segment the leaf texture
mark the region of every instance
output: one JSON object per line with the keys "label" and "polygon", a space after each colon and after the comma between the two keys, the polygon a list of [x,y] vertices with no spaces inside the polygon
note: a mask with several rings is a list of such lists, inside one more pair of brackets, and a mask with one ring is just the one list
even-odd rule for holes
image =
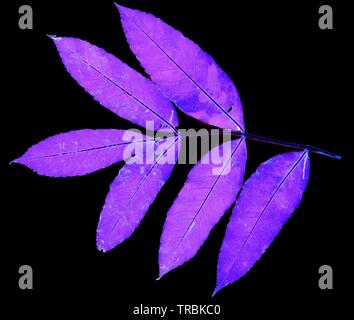
{"label": "leaf texture", "polygon": [[[132,142],[128,142],[124,141],[123,137],[125,130],[105,129],[96,130],[85,129],[59,134],[51,137],[33,146],[21,157],[14,161],[15,162],[26,166],[41,175],[52,177],[60,177],[81,176],[102,169],[122,160],[123,160],[123,152],[125,147]],[[137,143],[143,143],[154,138],[142,136],[142,140],[134,142]]]}
{"label": "leaf texture", "polygon": [[140,11],[127,8],[117,5],[121,15],[121,20],[129,45],[136,56],[152,79],[170,100],[174,102],[176,106],[189,115],[204,122],[218,127],[239,130],[244,128],[242,105],[237,90],[231,80],[208,54],[204,52],[194,43],[181,33],[154,16]]}
{"label": "leaf texture", "polygon": [[167,148],[160,154],[152,164],[126,164],[120,171],[117,177],[111,185],[98,223],[96,240],[98,249],[105,252],[110,250],[121,243],[131,235],[138,226],[163,186],[168,179],[175,164],[161,163],[164,156],[171,147],[176,149],[175,158],[175,163],[178,157],[178,148],[175,148],[178,142],[178,138],[174,137],[169,137],[164,144]]}
{"label": "leaf texture", "polygon": [[242,139],[226,142],[232,146],[223,153],[221,144],[203,157],[206,158],[215,159],[214,154],[222,154],[224,161],[217,176],[213,171],[215,165],[209,160],[209,164],[205,164],[202,159],[199,163],[195,165],[189,174],[185,184],[174,203],[168,212],[161,239],[159,255],[160,277],[175,268],[181,265],[193,257],[204,243],[212,229],[235,200],[243,182],[247,154],[245,141]]}
{"label": "leaf texture", "polygon": [[236,281],[248,272],[268,247],[291,215],[299,205],[307,185],[310,169],[309,154],[305,152],[292,152],[276,156],[261,165],[253,175],[247,181],[234,208],[219,255],[216,288],[214,294],[226,286]]}
{"label": "leaf texture", "polygon": [[159,129],[169,131],[174,130],[178,123],[178,119],[174,107],[159,91],[150,80],[144,77],[115,57],[102,49],[95,46],[86,41],[74,38],[56,37],[52,37],[61,57],[63,63],[67,70],[76,81],[102,105],[119,116],[145,128],[147,121],[153,121],[155,131]]}

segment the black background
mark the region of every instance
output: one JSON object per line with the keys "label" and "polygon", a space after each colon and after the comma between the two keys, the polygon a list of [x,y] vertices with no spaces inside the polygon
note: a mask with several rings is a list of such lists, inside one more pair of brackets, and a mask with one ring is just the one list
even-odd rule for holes
{"label": "black background", "polygon": [[[327,316],[344,310],[351,275],[347,259],[353,250],[350,244],[350,226],[352,186],[348,186],[353,145],[350,137],[352,124],[350,86],[350,22],[349,9],[342,3],[314,1],[293,2],[245,1],[199,1],[125,0],[121,4],[152,13],[182,32],[212,55],[237,86],[243,102],[247,131],[275,138],[315,145],[345,156],[339,161],[316,155],[311,156],[311,178],[301,205],[262,258],[248,274],[236,283],[224,289],[214,299],[210,297],[214,287],[218,252],[230,212],[226,214],[193,260],[156,282],[158,272],[157,257],[160,236],[166,212],[183,184],[189,167],[178,166],[139,227],[130,239],[106,254],[96,251],[95,234],[98,217],[110,184],[120,168],[120,164],[84,177],[65,179],[54,179],[38,176],[26,168],[8,163],[22,154],[30,146],[54,134],[82,128],[131,128],[130,124],[101,107],[71,78],[62,65],[54,46],[46,34],[80,37],[112,53],[139,71],[144,72],[127,45],[113,1],[44,1],[8,2],[3,11],[2,66],[2,85],[0,157],[2,256],[1,288],[5,290],[6,296],[19,305],[29,303],[38,315],[42,307],[53,304],[55,312],[67,312],[70,304],[79,312],[94,310],[113,311],[114,319],[133,319],[132,308],[140,303],[153,305],[200,304],[222,304],[223,319],[236,319],[242,315],[285,316],[290,314]],[[289,149],[249,141],[248,177],[267,158]],[[25,263],[34,268],[34,291],[21,291],[18,287],[18,267]],[[34,30],[19,30],[18,25],[18,6],[29,3],[34,9]],[[323,4],[331,4],[334,10],[334,30],[319,30],[318,25],[318,7]],[[318,268],[324,264],[332,265],[334,272],[334,290],[321,291],[318,286]],[[181,114],[180,127],[192,127],[196,123]]]}

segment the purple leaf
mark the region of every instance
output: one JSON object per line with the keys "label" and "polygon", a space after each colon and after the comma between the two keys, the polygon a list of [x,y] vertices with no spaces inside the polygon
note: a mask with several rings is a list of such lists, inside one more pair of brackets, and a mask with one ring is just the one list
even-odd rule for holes
{"label": "purple leaf", "polygon": [[161,277],[171,270],[181,265],[193,257],[205,241],[212,229],[235,200],[243,182],[246,160],[246,145],[244,139],[228,142],[232,146],[223,153],[221,145],[213,149],[202,158],[208,158],[215,159],[214,154],[222,154],[224,160],[221,166],[218,174],[212,173],[216,166],[210,160],[208,164],[203,164],[203,159],[196,165],[192,169],[185,184],[167,215],[161,239],[159,256],[160,276]]}
{"label": "purple leaf", "polygon": [[24,165],[41,175],[53,177],[58,177],[81,176],[109,166],[122,160],[124,148],[131,143],[144,143],[144,141],[150,141],[154,138],[149,138],[142,135],[141,141],[129,142],[123,140],[124,130],[105,129],[97,130],[84,129],[56,135],[45,140],[33,146],[21,157],[13,162]]}
{"label": "purple leaf", "polygon": [[147,79],[112,55],[88,42],[75,38],[53,37],[54,42],[57,48],[63,62],[67,70],[76,81],[101,104],[108,109],[120,116],[130,121],[143,127],[146,127],[146,121],[154,121],[154,130],[163,129],[176,131],[174,129],[178,124],[178,119],[174,108],[170,102],[164,97],[149,79]]}
{"label": "purple leaf", "polygon": [[185,113],[206,123],[223,128],[239,130],[244,128],[242,106],[238,92],[230,79],[207,53],[203,52],[195,43],[188,39],[181,33],[154,16],[140,11],[127,8],[118,5],[124,30],[130,47],[154,82],[159,86],[166,96],[176,104]]}
{"label": "purple leaf", "polygon": [[[121,243],[130,236],[140,223],[148,209],[155,199],[162,187],[168,179],[175,164],[164,163],[161,162],[164,156],[168,153],[170,148],[175,148],[178,138],[174,137],[170,137],[164,142],[165,148],[152,164],[127,164],[120,170],[119,174],[110,187],[100,218],[97,229],[97,236],[96,240],[98,249],[105,252],[110,250]],[[178,156],[178,152],[174,152],[174,163],[176,162]]]}
{"label": "purple leaf", "polygon": [[271,243],[291,215],[299,205],[303,194],[306,188],[309,176],[310,164],[308,152],[292,152],[276,156],[261,165],[245,184],[232,214],[220,252],[218,264],[217,284],[214,294],[226,286],[238,280],[254,265]]}

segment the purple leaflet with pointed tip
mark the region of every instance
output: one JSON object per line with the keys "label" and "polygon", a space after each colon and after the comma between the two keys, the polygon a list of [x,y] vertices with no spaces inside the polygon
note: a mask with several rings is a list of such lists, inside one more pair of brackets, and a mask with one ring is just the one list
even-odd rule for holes
{"label": "purple leaflet with pointed tip", "polygon": [[[208,237],[210,232],[226,211],[234,202],[243,182],[247,154],[245,141],[243,139],[227,142],[227,144],[231,144],[231,148],[225,148],[224,155],[222,151],[225,145],[220,145],[212,150],[202,158],[208,159],[209,163],[205,164],[202,159],[192,169],[184,186],[167,214],[167,218],[163,230],[160,247],[159,256],[160,277],[175,268],[181,265],[193,257]],[[222,155],[224,160],[217,175],[214,171],[215,167],[211,159],[215,159],[214,154]]]}
{"label": "purple leaflet with pointed tip", "polygon": [[[175,148],[174,163],[176,163],[178,156],[178,148],[176,148],[178,138],[174,137],[169,137],[163,143],[165,147],[163,152],[158,156],[153,164],[127,164],[120,170],[119,174],[110,187],[100,218],[97,229],[97,236],[96,238],[97,248],[106,252],[118,245],[128,238],[138,226],[163,186],[168,179],[172,171],[174,164],[164,163],[160,163],[164,156],[168,153],[170,148]],[[160,143],[156,143],[156,149]]]}
{"label": "purple leaflet with pointed tip", "polygon": [[64,65],[73,78],[102,105],[123,118],[143,127],[146,127],[146,121],[154,121],[154,130],[163,129],[175,131],[175,128],[178,124],[178,119],[174,107],[159,91],[150,80],[144,77],[112,55],[86,41],[74,38],[56,37],[52,37],[60,55]]}
{"label": "purple leaflet with pointed tip", "polygon": [[206,123],[222,128],[226,128],[234,130],[244,129],[242,105],[237,91],[231,80],[208,54],[204,52],[193,42],[187,38],[183,34],[152,15],[140,11],[127,8],[117,5],[121,15],[122,24],[130,47],[154,82],[158,85],[167,97],[176,104],[176,106],[189,115]]}
{"label": "purple leaflet with pointed tip", "polygon": [[245,184],[233,211],[220,252],[218,264],[217,283],[214,294],[226,286],[236,281],[248,272],[268,247],[291,215],[299,205],[307,185],[310,169],[309,154],[305,152],[292,152],[276,156],[261,165]]}
{"label": "purple leaflet with pointed tip", "polygon": [[24,165],[41,175],[53,177],[59,177],[80,176],[88,174],[111,165],[122,160],[124,148],[130,143],[143,143],[152,139],[142,135],[141,141],[130,142],[124,141],[123,137],[125,130],[105,129],[96,130],[84,129],[60,134],[50,137],[39,143],[33,146],[21,157],[13,162]]}

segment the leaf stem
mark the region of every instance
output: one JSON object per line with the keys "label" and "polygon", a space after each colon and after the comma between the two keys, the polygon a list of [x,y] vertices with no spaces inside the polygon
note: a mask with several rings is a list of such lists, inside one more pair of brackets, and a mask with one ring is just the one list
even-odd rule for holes
{"label": "leaf stem", "polygon": [[283,146],[286,147],[305,150],[309,152],[318,154],[339,160],[342,158],[341,156],[327,151],[314,146],[296,143],[281,140],[269,138],[245,132],[236,131],[232,131],[232,136],[244,137],[247,139],[264,143]]}

